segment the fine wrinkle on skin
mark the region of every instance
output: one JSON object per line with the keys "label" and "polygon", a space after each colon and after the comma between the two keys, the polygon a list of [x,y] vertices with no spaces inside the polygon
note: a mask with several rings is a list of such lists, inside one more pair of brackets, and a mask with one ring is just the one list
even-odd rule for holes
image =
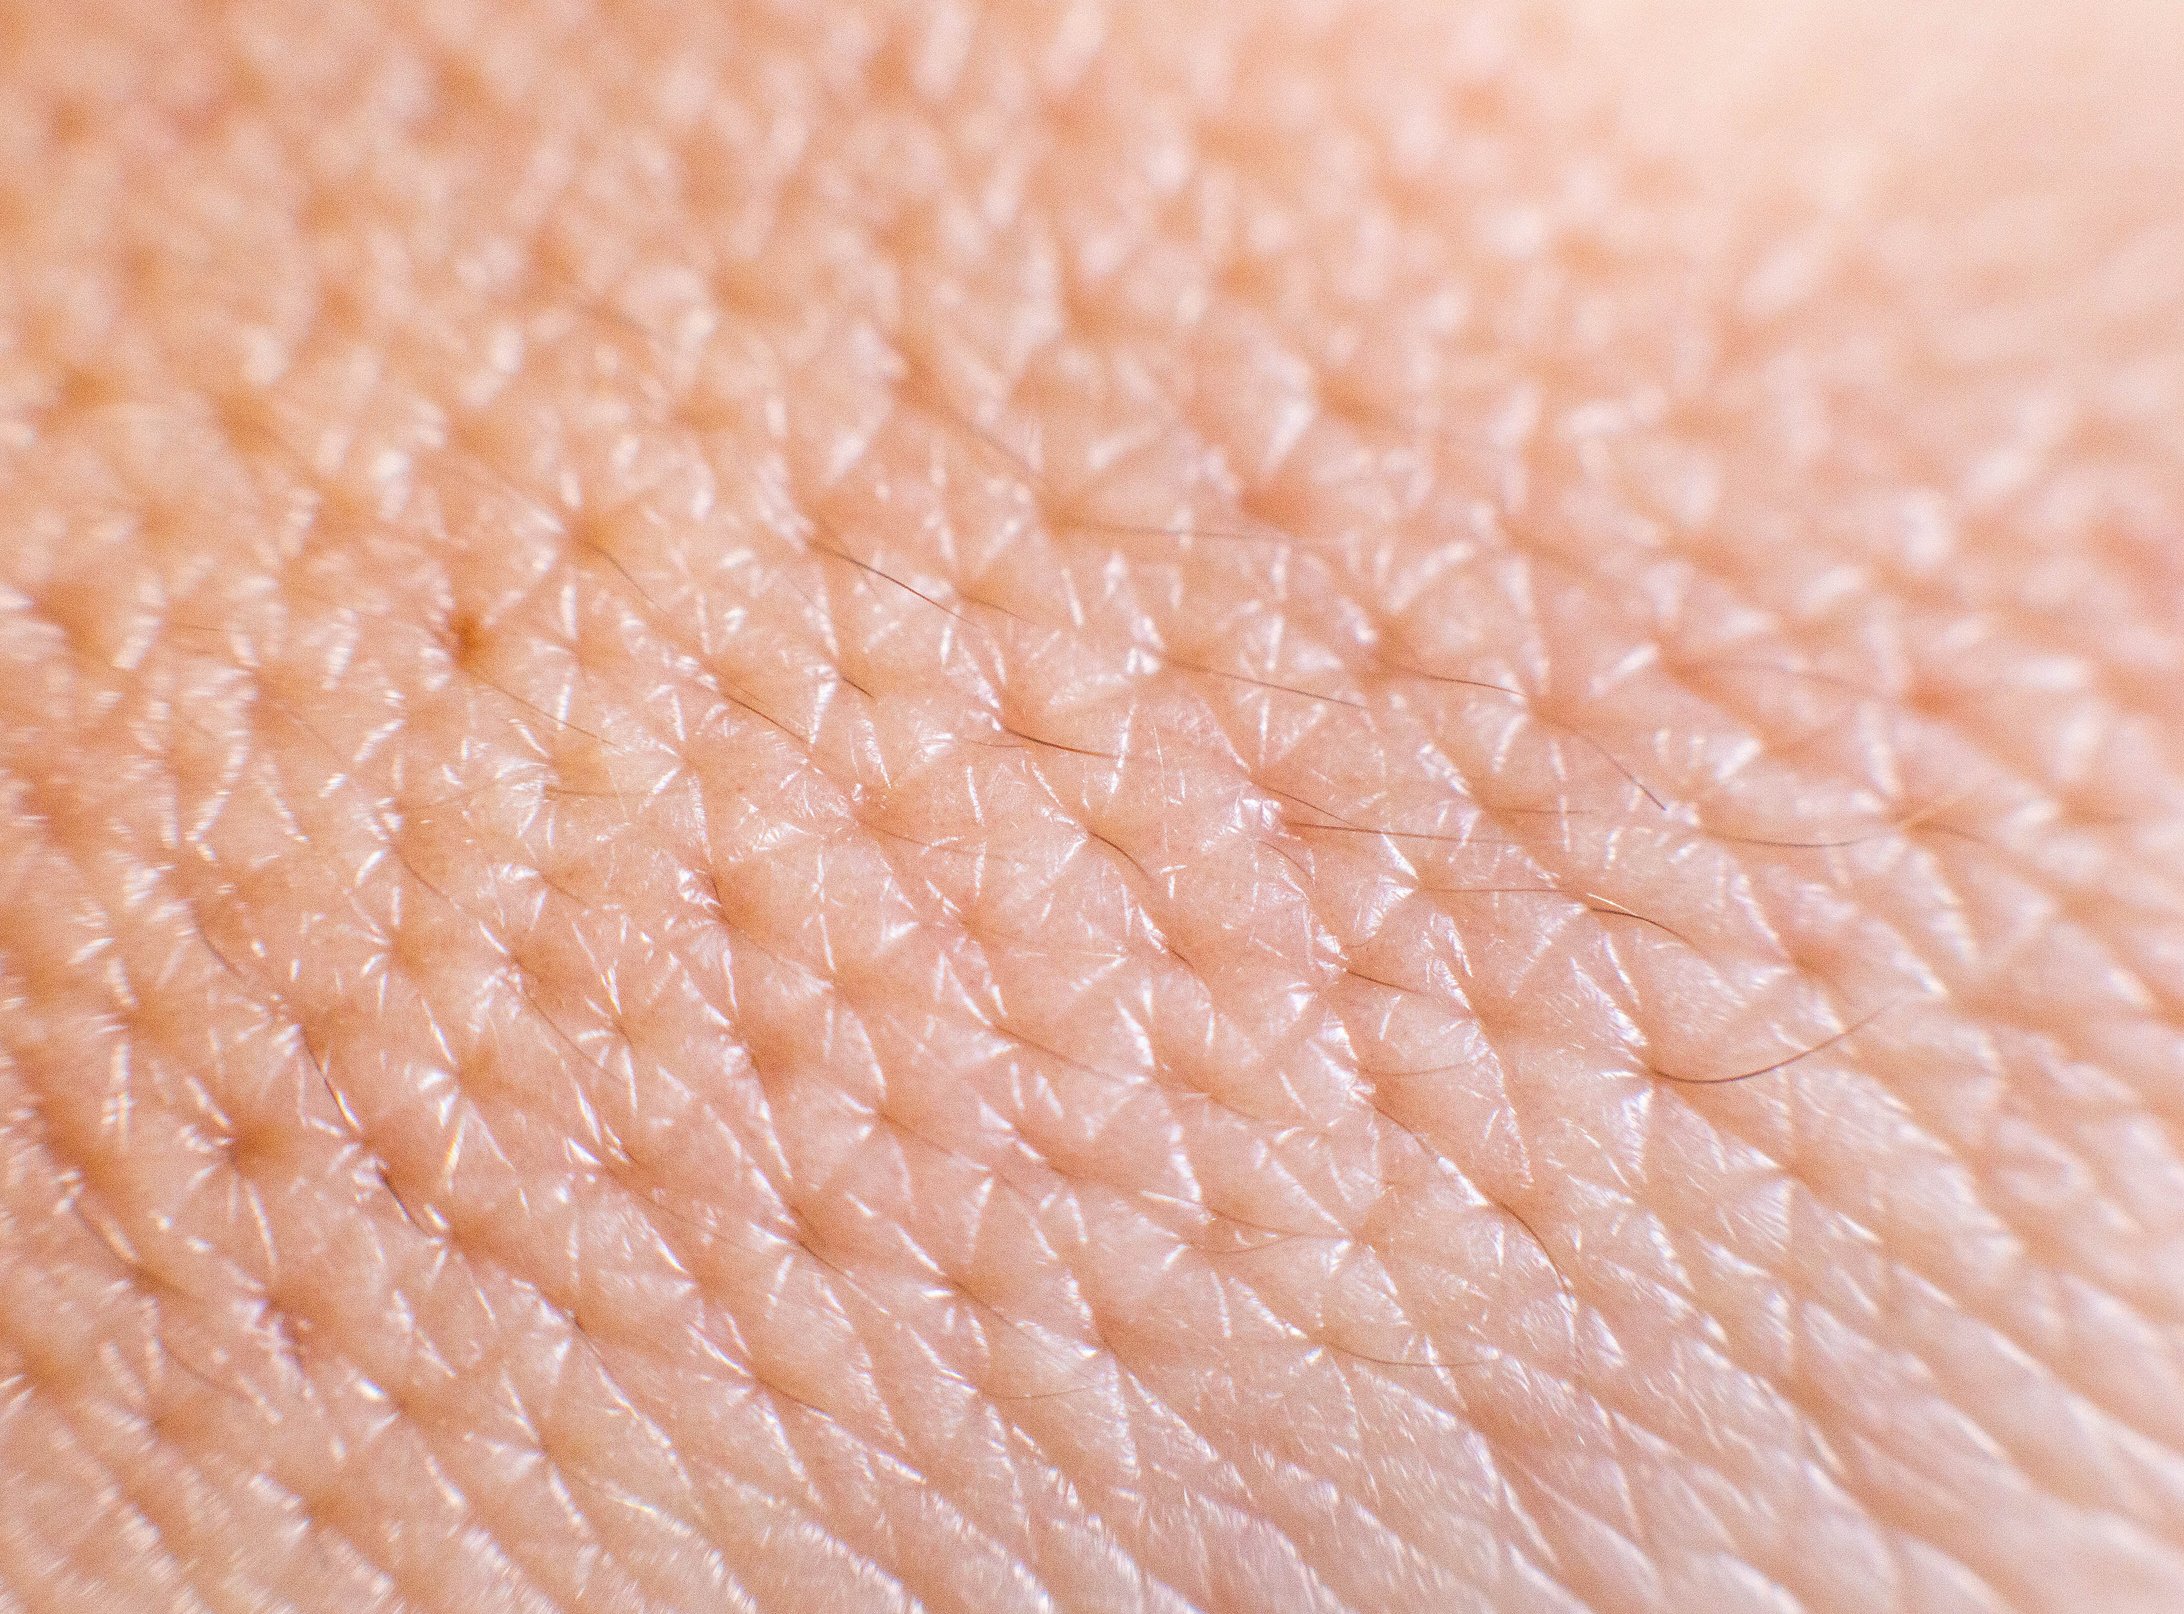
{"label": "fine wrinkle on skin", "polygon": [[[1806,327],[1733,317],[1743,253],[1811,201],[1614,133],[1587,45],[1518,3],[1454,29],[1398,5],[1157,16],[1125,3],[1079,24],[923,4],[722,13],[295,18],[274,4],[164,22],[127,7],[20,29],[26,172],[0,226],[83,303],[10,279],[0,499],[15,531],[0,622],[0,1056],[12,1089],[10,1202],[0,1272],[72,1297],[22,1309],[0,1475],[41,1473],[40,1428],[90,1429],[100,1533],[151,1520],[145,1607],[237,1596],[329,1606],[958,1607],[1359,1608],[2153,1606],[2184,1579],[2174,1411],[2100,1373],[2085,1337],[2149,1339],[2174,1378],[2173,1228],[2139,1209],[2174,1160],[2184,995],[2109,889],[2133,880],[2174,920],[2175,859],[2079,810],[2105,793],[2174,816],[2183,736],[2156,683],[2110,675],[2111,643],[2160,643],[2163,608],[2099,518],[2138,488],[2160,522],[2173,459],[2122,427],[2098,488],[2033,457],[2008,502],[1971,495],[2012,387],[2073,394],[2122,336],[2039,247],[1937,241],[1915,169],[1850,204],[1901,229],[1822,277]],[[56,1557],[31,1538],[0,1555],[0,1584],[34,1605],[125,1584],[96,1539]],[[119,1361],[201,1362],[224,1411],[184,1428],[148,1425]],[[203,1585],[213,1541],[150,1500],[178,1464],[264,1557]],[[2085,674],[1994,702],[1949,656],[2001,674],[2011,653]],[[205,1034],[162,1046],[134,1008],[193,979]],[[2068,856],[2000,827],[2026,808],[2078,821]],[[68,87],[94,59],[131,95],[91,117]],[[2025,330],[2001,361],[1971,351],[1993,321]],[[1537,1247],[1467,1233],[1482,1206]]]}

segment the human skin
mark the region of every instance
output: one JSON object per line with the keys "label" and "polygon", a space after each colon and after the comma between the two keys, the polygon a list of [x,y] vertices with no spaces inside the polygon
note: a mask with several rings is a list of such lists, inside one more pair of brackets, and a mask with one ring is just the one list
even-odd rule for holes
{"label": "human skin", "polygon": [[82,3],[0,5],[0,1610],[2161,1610],[2184,1606],[2184,203],[2172,130],[2183,24],[2150,7],[1971,8],[1314,4]]}

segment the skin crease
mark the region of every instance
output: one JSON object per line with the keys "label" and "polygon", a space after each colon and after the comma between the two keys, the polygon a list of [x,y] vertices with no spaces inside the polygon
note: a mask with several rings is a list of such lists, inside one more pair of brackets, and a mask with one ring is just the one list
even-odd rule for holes
{"label": "skin crease", "polygon": [[2184,307],[2176,23],[2163,8],[1458,4],[449,4],[82,3],[0,10],[0,1610],[2160,1610],[2184,1606]]}

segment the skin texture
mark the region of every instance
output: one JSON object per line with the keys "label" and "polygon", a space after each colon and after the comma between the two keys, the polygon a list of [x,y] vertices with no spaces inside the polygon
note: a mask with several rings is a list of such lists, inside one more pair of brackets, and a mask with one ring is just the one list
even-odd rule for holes
{"label": "skin texture", "polygon": [[0,1610],[2157,1610],[2184,1606],[2184,288],[2176,25],[2159,8],[1929,8],[1331,4],[68,4],[0,8]]}

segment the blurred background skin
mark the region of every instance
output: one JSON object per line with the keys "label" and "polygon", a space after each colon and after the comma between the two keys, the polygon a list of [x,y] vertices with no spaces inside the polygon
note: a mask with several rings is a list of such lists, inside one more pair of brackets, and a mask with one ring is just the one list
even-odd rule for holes
{"label": "blurred background skin", "polygon": [[2183,1606],[2184,1212],[2184,24],[2172,6],[1267,3],[0,3],[0,1610],[2164,1610]]}

